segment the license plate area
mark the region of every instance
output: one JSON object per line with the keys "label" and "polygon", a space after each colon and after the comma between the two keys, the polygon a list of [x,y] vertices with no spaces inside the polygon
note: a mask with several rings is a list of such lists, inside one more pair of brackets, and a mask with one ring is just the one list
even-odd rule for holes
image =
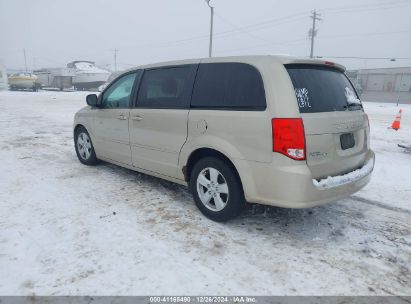
{"label": "license plate area", "polygon": [[340,134],[340,138],[341,146],[342,150],[347,150],[345,149],[353,148],[355,145],[355,141],[353,133],[346,133],[341,135]]}

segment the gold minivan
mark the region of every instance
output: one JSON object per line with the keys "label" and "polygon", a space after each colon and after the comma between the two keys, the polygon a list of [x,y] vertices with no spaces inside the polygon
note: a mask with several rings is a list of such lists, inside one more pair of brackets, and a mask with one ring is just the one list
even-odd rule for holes
{"label": "gold minivan", "polygon": [[343,198],[359,190],[369,182],[374,165],[374,154],[370,147],[369,122],[356,91],[344,73],[345,67],[329,61],[300,59],[283,56],[241,56],[178,61],[142,66],[128,70],[112,81],[99,96],[92,94],[87,96],[87,106],[76,113],[74,121],[74,138],[76,152],[81,164],[94,165],[101,160],[188,186],[199,209],[209,218],[216,221],[226,221],[240,214],[247,202],[291,208],[310,207]]}

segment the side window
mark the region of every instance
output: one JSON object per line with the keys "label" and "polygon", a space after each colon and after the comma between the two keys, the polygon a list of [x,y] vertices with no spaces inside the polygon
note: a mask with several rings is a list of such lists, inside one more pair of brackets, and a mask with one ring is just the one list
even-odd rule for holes
{"label": "side window", "polygon": [[123,76],[117,80],[103,93],[102,102],[102,107],[110,109],[117,108],[128,108],[130,105],[130,100],[136,75],[136,73],[132,73]]}
{"label": "side window", "polygon": [[264,87],[260,73],[256,68],[248,64],[240,63],[207,63],[200,64],[195,82],[191,106],[195,108],[234,109],[245,110],[264,110],[266,106],[265,94]]}
{"label": "side window", "polygon": [[189,108],[189,94],[191,93],[192,85],[192,66],[188,65],[187,66],[171,67],[167,67],[155,69],[145,70],[143,76],[140,86],[137,102],[137,107],[148,108]]}

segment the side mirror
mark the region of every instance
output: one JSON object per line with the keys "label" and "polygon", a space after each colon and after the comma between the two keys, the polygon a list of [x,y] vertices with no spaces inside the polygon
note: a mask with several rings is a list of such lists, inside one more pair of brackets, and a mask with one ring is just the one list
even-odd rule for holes
{"label": "side mirror", "polygon": [[93,107],[97,107],[98,105],[98,98],[96,94],[90,94],[86,96],[86,101],[89,106]]}

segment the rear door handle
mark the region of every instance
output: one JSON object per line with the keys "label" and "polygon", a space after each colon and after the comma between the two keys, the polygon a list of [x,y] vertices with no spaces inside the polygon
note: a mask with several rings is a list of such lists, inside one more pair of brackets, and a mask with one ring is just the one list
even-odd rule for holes
{"label": "rear door handle", "polygon": [[127,118],[124,114],[120,114],[117,118],[117,119],[122,120],[126,120]]}
{"label": "rear door handle", "polygon": [[134,115],[131,119],[135,121],[140,121],[144,118],[138,115],[135,116]]}

